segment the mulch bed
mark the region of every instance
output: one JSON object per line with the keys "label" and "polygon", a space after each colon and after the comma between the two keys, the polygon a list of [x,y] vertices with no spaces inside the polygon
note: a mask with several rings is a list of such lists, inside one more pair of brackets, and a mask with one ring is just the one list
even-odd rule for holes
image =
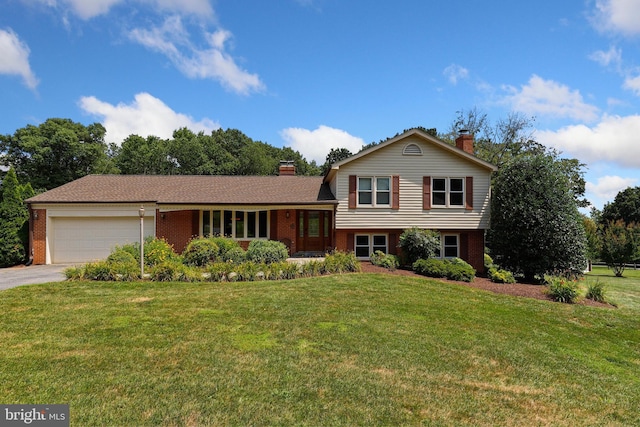
{"label": "mulch bed", "polygon": [[[519,283],[513,284],[502,284],[491,282],[488,278],[477,277],[471,282],[467,282],[453,281],[445,279],[435,279],[441,281],[481,289],[501,294],[552,301],[550,297],[545,293],[546,287],[542,285],[528,284]],[[410,276],[422,278],[427,278],[410,270],[400,269],[392,271],[382,267],[376,266],[368,262],[361,262],[362,271],[368,273],[380,273],[401,276]],[[609,304],[581,298],[576,304],[587,306],[609,308],[616,308]]]}

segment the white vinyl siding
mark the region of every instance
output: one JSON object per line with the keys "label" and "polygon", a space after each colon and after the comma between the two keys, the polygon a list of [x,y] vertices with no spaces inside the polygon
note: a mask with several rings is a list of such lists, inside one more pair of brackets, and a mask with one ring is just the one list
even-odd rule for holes
{"label": "white vinyl siding", "polygon": [[[436,229],[489,229],[490,175],[490,170],[414,136],[382,148],[367,155],[341,166],[331,185],[339,202],[336,213],[336,229],[401,229],[413,227]],[[388,176],[399,175],[399,187],[400,209],[359,207],[355,209],[348,209],[349,187],[349,175],[364,176]],[[473,209],[465,209],[465,205],[443,209],[423,210],[423,180],[424,176],[437,177],[473,177]],[[403,155],[404,148],[411,143],[417,144],[422,151],[423,156],[411,156]],[[464,187],[466,182],[463,178],[463,200],[465,196]]]}

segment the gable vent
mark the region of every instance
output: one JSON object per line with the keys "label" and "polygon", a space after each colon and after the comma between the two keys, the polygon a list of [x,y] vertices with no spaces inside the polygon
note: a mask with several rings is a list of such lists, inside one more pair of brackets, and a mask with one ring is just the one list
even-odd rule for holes
{"label": "gable vent", "polygon": [[423,154],[421,149],[418,145],[414,143],[410,143],[404,147],[403,154],[404,155],[421,155]]}

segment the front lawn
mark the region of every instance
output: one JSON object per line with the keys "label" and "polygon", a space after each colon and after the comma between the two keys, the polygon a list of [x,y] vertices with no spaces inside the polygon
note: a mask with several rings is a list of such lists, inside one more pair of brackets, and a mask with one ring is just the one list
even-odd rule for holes
{"label": "front lawn", "polygon": [[235,283],[125,283],[67,282],[14,288],[0,293],[0,403],[69,403],[72,425],[166,426],[236,425],[561,425],[640,425],[640,310],[631,303],[620,309],[593,308],[495,294],[468,287],[421,278],[370,274],[348,274],[294,280]]}
{"label": "front lawn", "polygon": [[586,284],[598,281],[604,284],[607,290],[609,299],[621,308],[635,310],[640,314],[640,270],[629,269],[625,269],[623,277],[616,277],[612,271],[606,267],[594,267],[592,272],[589,273],[586,278]]}

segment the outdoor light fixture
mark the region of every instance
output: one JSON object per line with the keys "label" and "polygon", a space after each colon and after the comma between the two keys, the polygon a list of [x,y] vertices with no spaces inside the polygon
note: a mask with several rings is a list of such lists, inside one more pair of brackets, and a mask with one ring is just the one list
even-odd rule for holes
{"label": "outdoor light fixture", "polygon": [[34,220],[37,220],[38,218],[38,211],[33,211],[33,216]]}
{"label": "outdoor light fixture", "polygon": [[145,210],[142,205],[138,211],[140,219],[140,263],[141,279],[145,278],[144,277],[144,233],[143,229],[144,225],[144,218]]}
{"label": "outdoor light fixture", "polygon": [[290,213],[289,210],[287,210],[285,215],[287,219],[290,217]]}

